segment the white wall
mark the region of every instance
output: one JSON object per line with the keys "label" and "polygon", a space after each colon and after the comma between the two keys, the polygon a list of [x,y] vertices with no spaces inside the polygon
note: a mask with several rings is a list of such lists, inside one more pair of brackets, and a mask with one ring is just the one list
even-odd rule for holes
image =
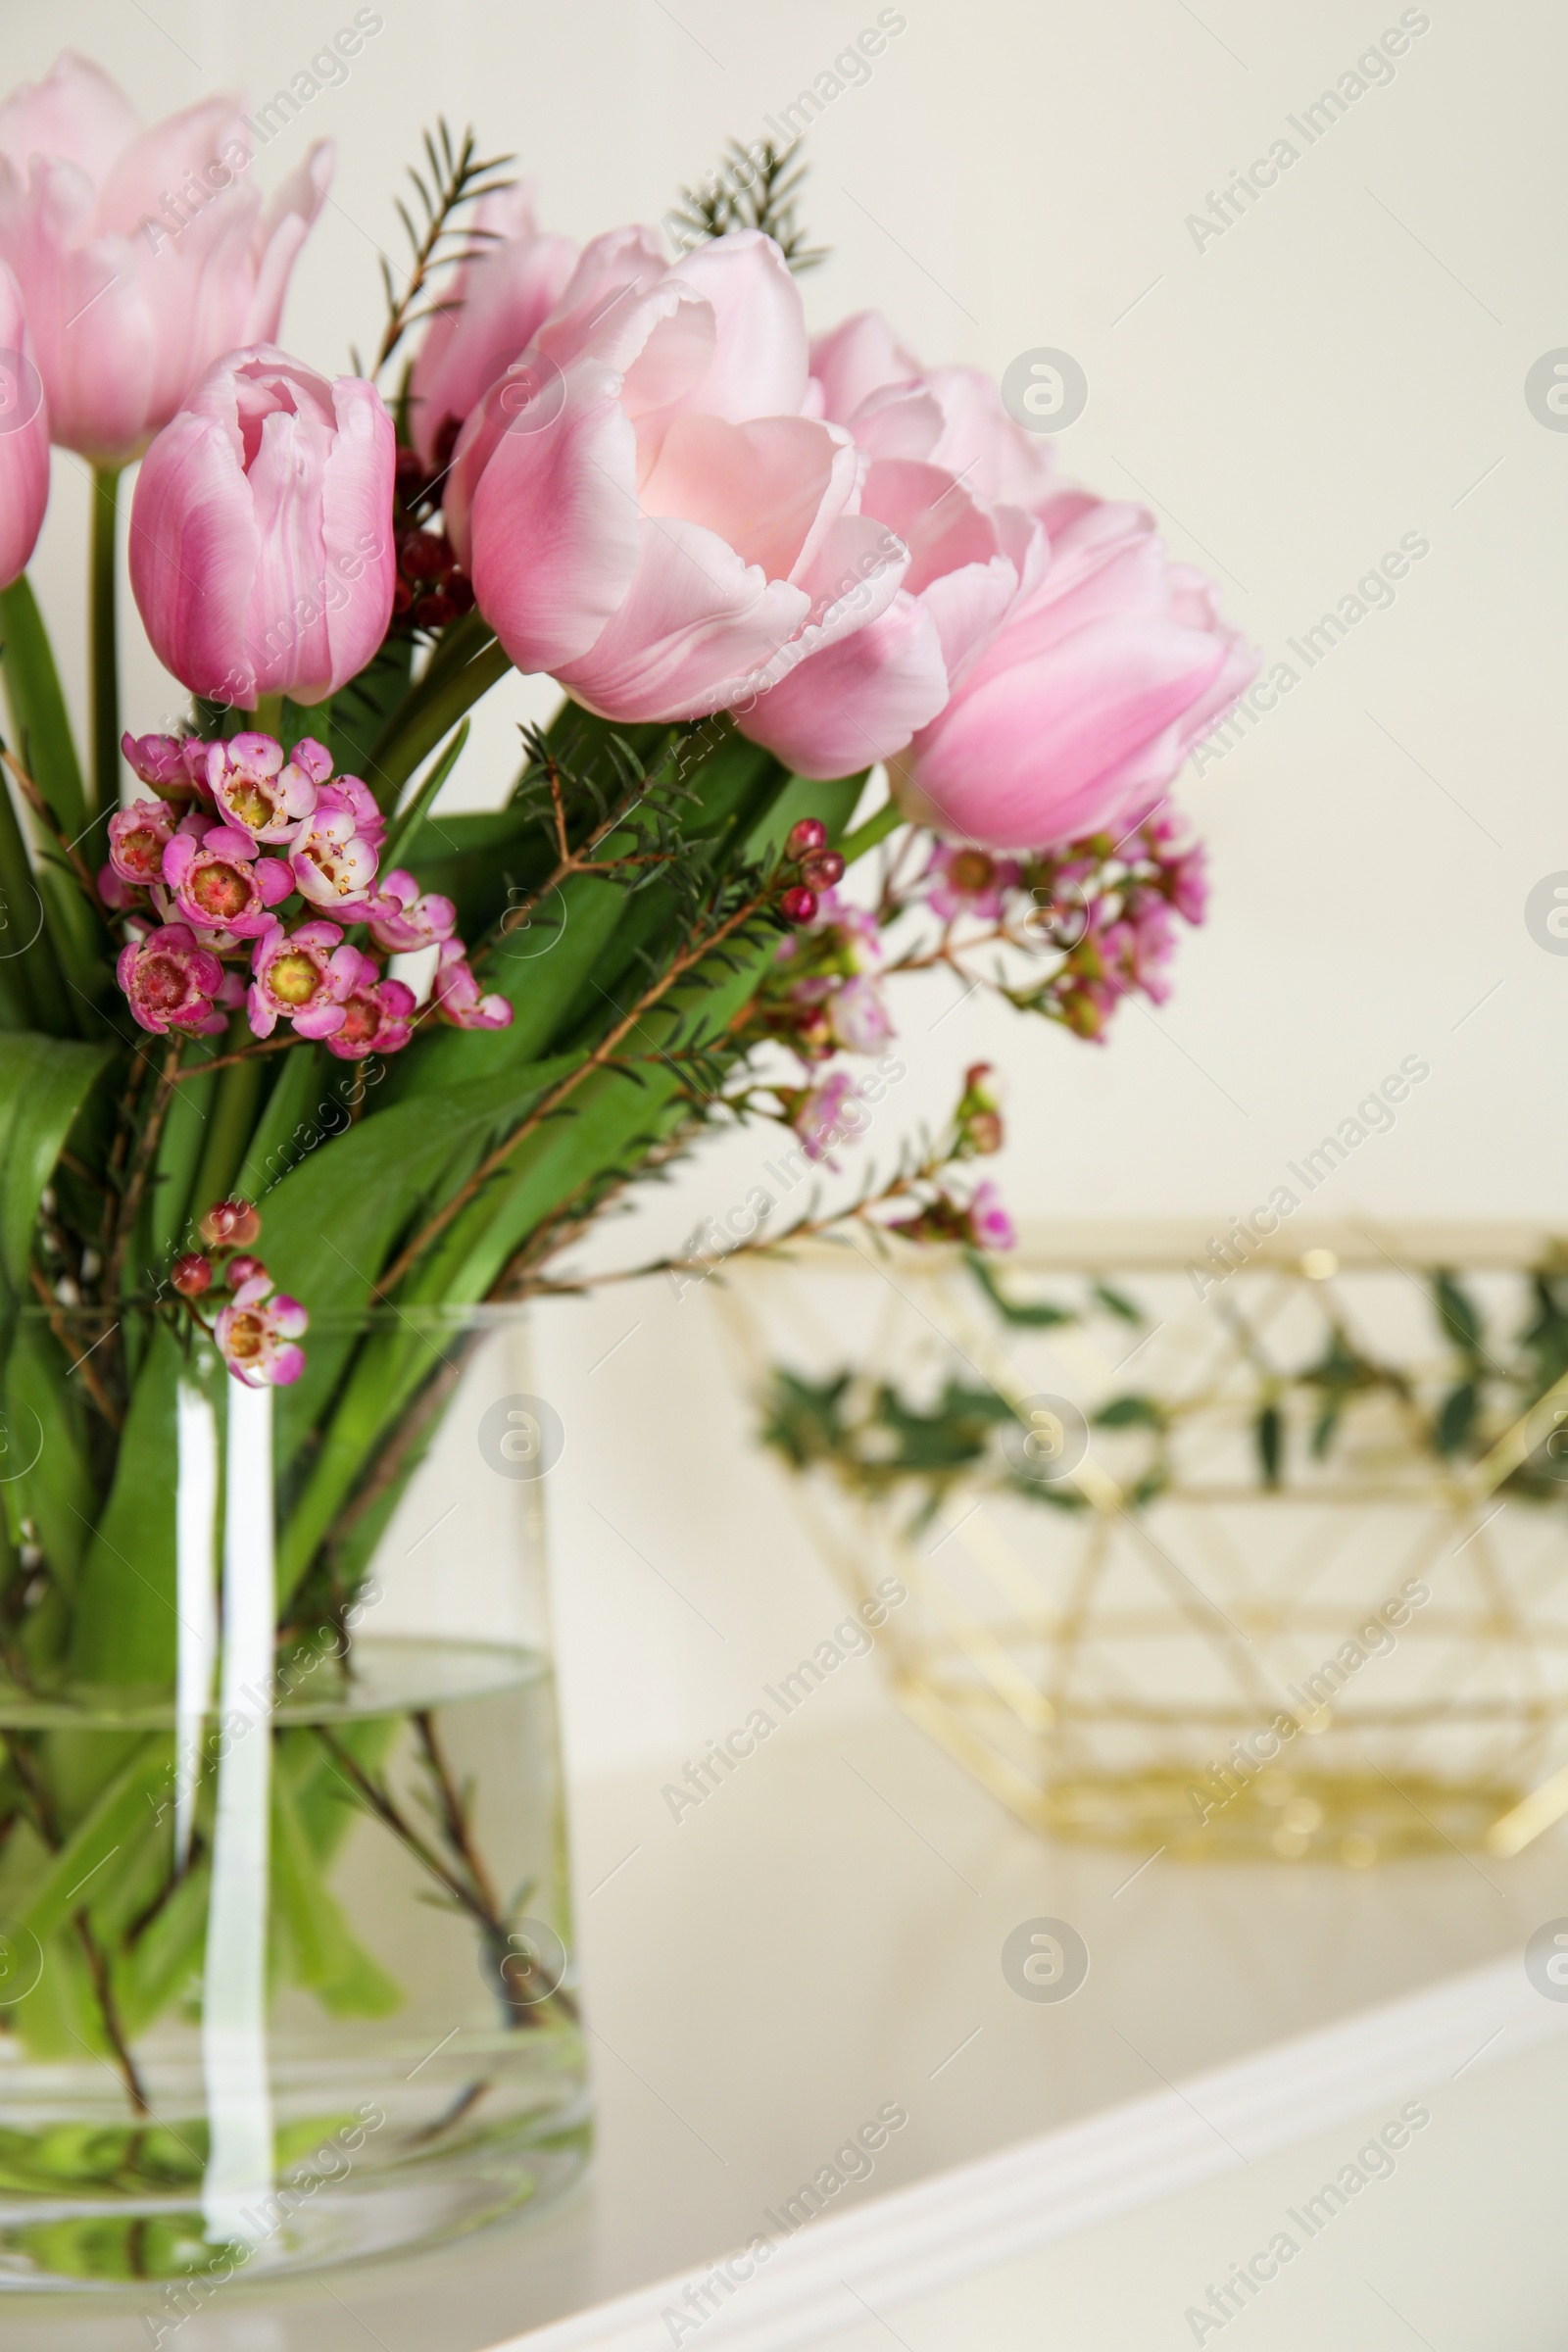
{"label": "white wall", "polygon": [[[1407,531],[1432,543],[1398,590],[1186,795],[1215,857],[1213,920],[1183,952],[1175,1003],[1156,1020],[1129,1007],[1107,1052],[969,1004],[934,1029],[949,1001],[932,990],[904,1005],[910,1079],[877,1132],[941,1108],[966,1059],[993,1054],[1014,1078],[1005,1188],[1027,1213],[1242,1209],[1405,1054],[1426,1055],[1433,1079],[1346,1173],[1332,1212],[1555,1214],[1563,1131],[1560,1051],[1568,963],[1532,944],[1522,914],[1530,886],[1568,861],[1559,698],[1568,443],[1526,411],[1525,371],[1568,336],[1559,179],[1568,19],[1542,0],[1436,0],[1390,85],[1371,89],[1229,232],[1197,250],[1185,217],[1287,128],[1401,13],[1390,0],[1323,0],[1300,12],[1255,0],[906,0],[907,27],[821,121],[806,213],[834,258],[805,284],[814,323],[878,303],[924,355],[1003,367],[1031,346],[1066,347],[1089,372],[1090,407],[1060,442],[1066,467],[1104,491],[1148,497],[1180,555],[1217,569],[1230,612],[1273,658],[1335,603]],[[327,369],[377,329],[376,247],[399,256],[393,174],[436,111],[521,154],[549,221],[576,233],[663,209],[673,189],[796,96],[877,13],[869,0],[580,0],[574,7],[380,0],[386,26],[263,159],[269,183],[319,133],[342,142],[333,201],[297,272],[284,340]],[[583,1435],[558,1481],[573,1743],[585,1771],[684,1745],[730,1721],[733,1698],[776,1664],[765,1620],[788,1645],[833,1604],[748,1454],[699,1309],[657,1298],[611,1367],[588,1369],[640,1315],[624,1292],[556,1313],[540,1377]],[[151,114],[227,81],[266,98],[354,14],[346,0],[162,0],[37,9],[7,0],[6,77],[40,74],[66,39],[105,61]],[[742,1197],[769,1142],[737,1138],[614,1241],[635,1257]],[[78,686],[84,493],[65,460],[37,573]],[[461,786],[476,800],[508,767],[520,686],[476,732]],[[142,729],[176,708],[129,619],[126,716]],[[730,1637],[720,1643],[592,1516],[592,1500]]]}

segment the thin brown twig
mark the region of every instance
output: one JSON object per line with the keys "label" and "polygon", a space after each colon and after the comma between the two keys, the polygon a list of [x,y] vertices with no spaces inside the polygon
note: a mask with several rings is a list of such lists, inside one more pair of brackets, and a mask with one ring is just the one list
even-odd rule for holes
{"label": "thin brown twig", "polygon": [[74,1924],[94,1985],[105,2030],[134,2111],[140,2116],[150,2115],[151,2111],[140,2077],[123,2031],[114,1992],[108,1961],[92,1933],[85,1908],[74,1913]]}
{"label": "thin brown twig", "polygon": [[286,1036],[266,1041],[212,1059],[194,1062],[176,1071],[172,1082],[177,1084],[194,1077],[209,1075],[238,1063],[249,1061],[267,1054],[281,1051],[306,1042],[292,1031]]}
{"label": "thin brown twig", "polygon": [[[28,1270],[31,1285],[45,1308],[53,1335],[69,1357],[73,1354],[72,1337],[62,1308],[41,1272],[33,1265]],[[84,1384],[102,1417],[118,1432],[122,1426],[122,1416],[107,1396],[96,1368],[89,1364],[90,1350],[73,1359],[71,1370],[81,1369]]]}
{"label": "thin brown twig", "polygon": [[49,832],[91,905],[98,908],[101,905],[94,875],[74,842],[69,839],[40,789],[7,746],[0,742],[0,760],[11,772],[27,802]]}

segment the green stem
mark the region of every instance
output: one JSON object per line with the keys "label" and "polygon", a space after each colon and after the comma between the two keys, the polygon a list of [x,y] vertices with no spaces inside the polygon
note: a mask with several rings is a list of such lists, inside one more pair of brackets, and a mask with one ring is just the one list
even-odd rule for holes
{"label": "green stem", "polygon": [[847,865],[853,863],[907,821],[896,802],[891,799],[859,827],[842,839],[839,848]]}
{"label": "green stem", "polygon": [[[213,1205],[225,1198],[244,1158],[256,1118],[265,1064],[259,1059],[234,1063],[220,1074],[210,1112],[205,1147],[189,1196],[189,1215],[199,1219]],[[237,1016],[239,1037],[232,1030],[224,1048],[230,1052],[250,1039],[242,1014]]]}
{"label": "green stem", "polygon": [[256,731],[270,735],[278,741],[283,741],[283,716],[284,695],[260,695],[251,717],[251,726]]}
{"label": "green stem", "polygon": [[97,808],[112,809],[119,806],[120,741],[117,625],[117,543],[119,467],[95,467],[91,535],[90,633],[91,637],[91,786]]}
{"label": "green stem", "polygon": [[492,643],[429,698],[405,707],[375,748],[373,756],[378,797],[384,808],[394,806],[398,791],[428,753],[434,749],[466,710],[513,668],[511,661],[499,643]]}

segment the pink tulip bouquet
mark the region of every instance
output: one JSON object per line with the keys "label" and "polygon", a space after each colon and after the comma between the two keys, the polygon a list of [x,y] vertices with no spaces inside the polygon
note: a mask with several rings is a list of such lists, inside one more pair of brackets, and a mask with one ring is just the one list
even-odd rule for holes
{"label": "pink tulip bouquet", "polygon": [[[416,183],[425,217],[370,364],[323,373],[279,341],[285,289],[331,181],[327,148],[264,196],[239,102],[217,97],[149,130],[98,69],[73,56],[0,105],[0,658],[10,718],[0,804],[0,1362],[7,1428],[48,1432],[39,1459],[0,1485],[0,1679],[26,1693],[172,1685],[175,1394],[195,1350],[274,1397],[280,1649],[343,1623],[432,1411],[430,1351],[395,1332],[424,1313],[572,1286],[564,1254],[606,1205],[718,1122],[773,1118],[824,1171],[854,1164],[869,1074],[891,1050],[893,977],[938,966],[1096,1041],[1126,994],[1164,1001],[1178,925],[1202,920],[1204,873],[1168,798],[1191,745],[1228,710],[1254,667],[1202,576],[1170,559],[1148,514],[1069,482],[978,368],[924,366],[873,313],[808,336],[786,160],[764,155],[744,204],[694,200],[680,252],[638,225],[575,242],[539,226],[529,193],[442,131]],[[973,1165],[1003,1142],[998,1082],[980,1066],[963,1077],[948,1132],[861,1189],[851,1213],[910,1236],[989,1251],[1011,1238],[1005,1207]],[[80,760],[26,564],[47,509],[52,444],[92,467],[88,759]],[[91,1907],[49,1931],[76,1941],[74,2029],[135,2082],[125,2039],[149,2011],[116,1874],[158,1871],[129,1832]],[[0,1769],[0,1916],[45,1845],[63,1874],[95,1791],[12,1744]],[[479,811],[441,804],[475,704],[514,668],[556,680],[561,704]],[[152,649],[192,699],[171,732],[121,711],[115,654],[121,556]]]}

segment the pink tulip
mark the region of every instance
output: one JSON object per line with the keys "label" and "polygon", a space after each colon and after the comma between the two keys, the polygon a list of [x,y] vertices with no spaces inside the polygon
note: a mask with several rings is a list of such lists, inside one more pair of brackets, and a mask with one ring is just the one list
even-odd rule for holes
{"label": "pink tulip", "polygon": [[573,240],[538,231],[530,187],[520,184],[483,198],[472,216],[473,254],[451,274],[414,363],[410,388],[410,416],[415,447],[432,473],[448,462],[459,429],[508,365],[527,350],[570,279],[579,252]]}
{"label": "pink tulip", "polygon": [[48,411],[18,284],[10,270],[0,261],[0,588],[8,587],[25,568],[38,536],[48,499],[50,466]]}
{"label": "pink tulip", "polygon": [[446,502],[449,531],[484,612],[519,670],[549,670],[585,707],[622,720],[673,721],[705,714],[759,693],[808,656],[871,623],[890,604],[907,563],[905,548],[858,506],[860,462],[846,431],[806,414],[808,355],[800,296],[776,244],[753,231],[722,237],[667,268],[648,232],[627,229],[590,244],[519,377],[493,389],[461,434]]}
{"label": "pink tulip", "polygon": [[990,506],[1005,503],[1037,514],[1057,487],[1055,450],[1051,439],[1025,431],[1006,414],[996,380],[980,368],[954,367],[926,369],[900,344],[878,313],[855,315],[811,348],[811,368],[823,415],[848,429],[872,459],[912,461],[940,467],[961,480],[972,496]]}
{"label": "pink tulip", "polygon": [[163,663],[196,694],[250,709],[262,694],[287,693],[299,704],[318,703],[358,673],[380,646],[391,614],[396,566],[391,518],[395,451],[394,422],[372,384],[353,377],[328,381],[273,347],[234,351],[207,371],[147,454],[137,479],[128,546],[131,583],[150,640]]}
{"label": "pink tulip", "polygon": [[1050,567],[964,675],[945,709],[890,765],[896,794],[906,813],[946,834],[996,848],[1053,848],[1103,829],[1124,830],[1160,802],[1197,738],[1231,705],[1256,670],[1256,657],[1220,617],[1211,585],[1195,568],[1170,563],[1151,516],[1133,506],[1064,492],[1045,510],[1052,542]]}
{"label": "pink tulip", "polygon": [[0,107],[0,255],[14,270],[26,301],[55,441],[106,466],[124,463],[172,418],[190,384],[221,352],[275,337],[290,270],[331,182],[331,143],[318,143],[267,203],[247,176],[257,139],[233,97],[216,96],[146,130],[123,94],[100,69],[67,51],[41,83],[21,85]]}

